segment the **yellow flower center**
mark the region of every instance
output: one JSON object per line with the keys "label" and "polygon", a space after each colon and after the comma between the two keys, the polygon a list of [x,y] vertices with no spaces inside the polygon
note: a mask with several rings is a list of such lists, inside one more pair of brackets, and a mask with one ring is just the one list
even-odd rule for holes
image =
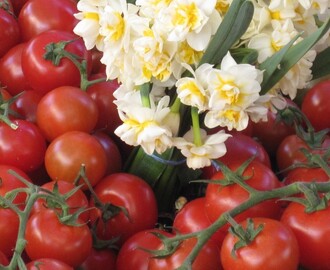
{"label": "yellow flower center", "polygon": [[124,19],[120,13],[118,12],[116,12],[115,15],[117,19],[117,24],[107,26],[109,31],[110,32],[112,33],[111,38],[114,41],[118,41],[123,35],[125,28],[125,23]]}
{"label": "yellow flower center", "polygon": [[87,12],[83,13],[83,15],[85,19],[89,19],[99,21],[99,14],[94,12]]}
{"label": "yellow flower center", "polygon": [[177,7],[176,12],[172,21],[173,25],[184,25],[188,27],[190,29],[194,29],[198,23],[199,22],[198,9],[195,4],[196,3],[192,3],[189,5],[182,5],[182,4]]}

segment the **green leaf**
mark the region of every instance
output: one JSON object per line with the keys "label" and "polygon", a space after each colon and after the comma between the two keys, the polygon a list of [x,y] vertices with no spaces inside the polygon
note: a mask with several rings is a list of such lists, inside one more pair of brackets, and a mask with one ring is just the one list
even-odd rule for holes
{"label": "green leaf", "polygon": [[252,19],[253,15],[254,8],[252,2],[245,0],[234,0],[220,25],[215,35],[210,42],[210,43],[199,64],[208,63],[213,64],[219,64],[228,51],[239,39],[246,31]]}
{"label": "green leaf", "polygon": [[245,63],[252,64],[252,65],[256,63],[258,57],[258,53],[257,50],[248,48],[236,48],[230,50],[232,56],[238,64],[239,63]]}
{"label": "green leaf", "polygon": [[317,55],[314,61],[313,62],[312,71],[313,79],[318,79],[322,77],[330,74],[330,47],[327,47],[326,49],[317,54]]}
{"label": "green leaf", "polygon": [[[280,56],[277,56],[271,59],[266,59],[267,63],[262,63],[260,67],[266,68],[270,68],[270,71],[265,70],[272,75],[267,76],[265,81],[263,82],[262,87],[260,94],[264,94],[272,88],[300,59],[309,51],[330,28],[330,18],[328,21],[323,24],[320,28],[310,35],[295,45],[288,49],[285,45],[284,50],[284,55],[280,61],[279,65],[276,65],[276,69],[271,73],[271,69],[275,67],[275,64],[271,65],[270,61],[274,60],[275,61],[279,59],[275,58]],[[282,54],[281,50],[277,53]]]}

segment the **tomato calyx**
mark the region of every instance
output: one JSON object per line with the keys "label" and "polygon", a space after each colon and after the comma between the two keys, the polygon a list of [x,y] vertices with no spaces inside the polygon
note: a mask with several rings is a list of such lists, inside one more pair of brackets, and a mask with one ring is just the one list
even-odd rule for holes
{"label": "tomato calyx", "polygon": [[4,122],[6,124],[10,127],[15,130],[19,127],[18,126],[10,120],[10,116],[14,116],[16,118],[20,118],[20,115],[11,108],[12,105],[18,98],[20,96],[24,93],[22,92],[15,96],[8,99],[5,99],[1,91],[0,93],[0,121]]}
{"label": "tomato calyx", "polygon": [[247,225],[245,230],[242,226],[242,225],[239,224],[229,215],[226,216],[227,221],[231,224],[231,227],[229,228],[229,232],[238,238],[238,241],[235,243],[231,252],[231,255],[236,258],[236,251],[243,247],[247,246],[256,238],[259,233],[263,230],[264,226],[263,224],[260,224],[255,228],[253,220],[250,218],[247,219]]}

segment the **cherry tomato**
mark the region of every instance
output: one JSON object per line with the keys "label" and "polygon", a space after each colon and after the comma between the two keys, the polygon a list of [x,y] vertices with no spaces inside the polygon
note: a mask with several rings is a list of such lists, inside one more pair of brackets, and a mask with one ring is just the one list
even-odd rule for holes
{"label": "cherry tomato", "polygon": [[13,209],[0,207],[0,250],[7,258],[11,258],[13,254],[16,243],[19,226],[19,219],[18,215],[12,210]]}
{"label": "cherry tomato", "polygon": [[22,91],[31,89],[25,78],[22,70],[21,61],[21,57],[22,53],[25,43],[19,43],[10,49],[0,60],[0,81],[2,85],[6,87],[6,88],[13,96],[22,92]]}
{"label": "cherry tomato", "polygon": [[116,270],[125,270],[129,269],[140,270],[148,270],[149,260],[153,255],[145,250],[144,249],[154,250],[158,248],[161,243],[161,241],[154,233],[160,234],[169,237],[174,236],[170,233],[157,229],[152,229],[148,230],[144,230],[136,233],[127,240],[125,242],[119,251],[116,263]]}
{"label": "cherry tomato", "polygon": [[51,141],[57,137],[69,131],[82,131],[88,133],[92,131],[96,124],[98,117],[98,109],[95,102],[91,99],[89,95],[84,92],[80,88],[68,86],[63,86],[54,89],[44,95],[38,104],[36,118],[37,116],[37,124],[45,136],[48,141]]}
{"label": "cherry tomato", "polygon": [[74,41],[64,46],[67,51],[76,55],[82,59],[86,59],[87,63],[91,63],[91,55],[86,49],[82,40],[77,38],[73,33],[57,30],[51,30],[42,33],[29,40],[22,52],[22,69],[26,79],[33,89],[38,91],[44,94],[55,88],[62,86],[72,86],[79,87],[80,83],[80,73],[79,71],[72,61],[67,58],[62,58],[57,67],[51,61],[44,58],[46,51],[46,46],[52,43],[56,43],[64,41]]}
{"label": "cherry tomato", "polygon": [[29,262],[26,266],[27,270],[74,270],[74,268],[67,264],[61,261],[54,259],[45,258],[41,258],[34,261]]}
{"label": "cherry tomato", "polygon": [[51,258],[59,260],[73,267],[79,266],[89,254],[92,247],[92,236],[89,227],[78,219],[77,222],[78,226],[67,225],[61,222],[55,211],[50,209],[38,212],[32,215],[27,222],[25,238],[27,242],[25,250],[31,260],[37,260],[43,258]]}
{"label": "cherry tomato", "polygon": [[301,106],[302,112],[304,113],[315,129],[317,131],[328,128],[330,128],[330,117],[323,117],[330,115],[330,107],[328,103],[330,96],[330,80],[323,80],[312,87],[307,93],[304,97]]}
{"label": "cherry tomato", "polygon": [[79,267],[80,270],[98,270],[102,269],[106,266],[106,270],[118,270],[115,266],[116,262],[116,258],[117,256],[114,250],[108,249],[98,249],[92,248],[90,253],[86,259]]}
{"label": "cherry tomato", "polygon": [[[137,176],[126,173],[115,173],[105,177],[96,185],[94,190],[96,195],[102,203],[110,203],[116,206],[125,208],[127,212],[127,215],[122,211],[112,217],[106,221],[99,219],[97,225],[97,234],[99,238],[108,240],[116,237],[120,237],[116,244],[121,245],[132,235],[139,231],[153,228],[157,221],[157,204],[155,196],[152,189],[144,180]],[[91,211],[91,220],[93,224],[102,214],[100,209],[96,209],[95,211]],[[92,208],[95,204],[93,198],[90,203]],[[103,213],[103,217],[107,214]]]}
{"label": "cherry tomato", "polygon": [[[223,242],[220,254],[221,256],[221,260],[224,270],[277,270],[281,269],[290,270],[295,270],[298,268],[299,258],[299,250],[297,241],[294,235],[290,229],[279,221],[266,218],[253,218],[253,222],[255,227],[262,225],[264,226],[263,230],[257,235],[255,239],[246,246],[242,247],[235,251],[235,258],[232,254],[232,251],[236,242],[238,241],[238,238],[230,233],[228,233]],[[245,221],[240,224],[246,229],[247,222]]]}
{"label": "cherry tomato", "polygon": [[74,33],[73,30],[78,21],[73,15],[78,12],[76,2],[71,0],[30,0],[22,7],[18,17],[18,22],[21,30],[22,40],[27,41],[39,34],[46,31],[51,30],[60,30]]}
{"label": "cherry tomato", "polygon": [[0,35],[0,58],[4,56],[10,49],[20,42],[20,31],[18,23],[14,16],[12,15],[7,11],[3,9],[0,9],[0,30],[1,28]]}
{"label": "cherry tomato", "polygon": [[329,181],[329,177],[325,171],[321,168],[317,167],[318,168],[309,167],[311,168],[299,167],[290,171],[285,178],[284,181],[285,184],[288,185],[295,182],[313,182],[311,181],[320,182],[324,182]]}
{"label": "cherry tomato", "polygon": [[[98,141],[98,140],[91,135],[80,131],[70,131],[72,132],[67,132],[53,140],[47,148],[45,156],[45,168],[52,180],[63,180],[69,182],[75,182],[82,165],[84,165],[87,178],[93,187],[105,174],[107,163],[107,158],[104,150],[102,146]],[[82,180],[78,183],[83,184]]]}
{"label": "cherry tomato", "polygon": [[[185,240],[181,243],[176,251],[171,255],[167,257],[161,259],[151,258],[149,262],[149,266],[148,270],[171,270],[176,269],[181,266],[184,260],[188,255],[196,243],[196,238],[190,238]],[[204,269],[213,270],[217,270],[222,269],[219,256],[219,249],[217,245],[212,241],[208,241],[203,247],[197,256],[195,260],[192,265],[192,270],[206,270]],[[159,246],[162,247],[162,244]]]}
{"label": "cherry tomato", "polygon": [[27,90],[27,91],[22,92],[15,100],[13,104],[16,106],[15,110],[19,115],[21,118],[30,122],[36,123],[36,119],[37,107],[42,97],[41,94],[36,91],[31,90]]}
{"label": "cherry tomato", "polygon": [[[249,195],[248,191],[239,185],[234,183],[229,185],[223,186],[219,184],[213,184],[212,182],[207,185],[205,197],[206,198],[205,207],[206,214],[212,223],[219,218],[222,214],[236,207],[248,199]],[[281,183],[271,169],[254,159],[243,172],[243,177],[250,177],[244,182],[248,185],[257,190],[263,191],[281,187]],[[274,200],[267,200],[253,206],[235,217],[238,222],[242,221],[250,217],[259,217],[278,218],[280,217],[281,205]],[[216,180],[224,181],[225,179],[222,172],[218,172],[213,176],[211,181]],[[232,163],[229,167],[232,171],[236,171],[241,164],[239,163]],[[221,228],[223,230],[228,228],[228,225]]]}
{"label": "cherry tomato", "polygon": [[281,218],[281,222],[289,227],[290,227],[297,239],[300,252],[300,264],[308,269],[321,270],[329,269],[330,265],[330,259],[328,249],[330,245],[330,207],[327,207],[326,209],[310,213],[305,213],[305,206],[299,203],[291,202],[284,211]]}
{"label": "cherry tomato", "polygon": [[25,120],[16,120],[12,122],[18,126],[18,129],[13,129],[4,123],[0,123],[0,163],[6,165],[11,165],[17,167],[25,172],[29,172],[35,170],[41,166],[44,160],[45,153],[46,149],[46,143],[45,139],[41,133],[40,129],[34,124]]}
{"label": "cherry tomato", "polygon": [[7,266],[9,263],[8,259],[4,254],[4,253],[0,251],[0,267],[1,265],[3,266]]}

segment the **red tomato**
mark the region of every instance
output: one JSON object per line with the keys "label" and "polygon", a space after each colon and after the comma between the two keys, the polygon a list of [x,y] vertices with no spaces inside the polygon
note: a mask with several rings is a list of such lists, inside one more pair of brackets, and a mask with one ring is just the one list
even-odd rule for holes
{"label": "red tomato", "polygon": [[73,30],[78,21],[73,15],[78,12],[76,2],[71,0],[29,0],[22,8],[20,12],[18,18],[18,22],[21,30],[22,40],[27,41],[39,34],[46,31],[51,30],[60,30],[74,33]]}
{"label": "red tomato", "polygon": [[27,91],[22,92],[20,96],[15,99],[14,104],[16,106],[15,111],[19,114],[21,118],[30,122],[36,123],[36,116],[37,108],[38,104],[42,97],[41,94],[36,91],[31,90],[27,90]]}
{"label": "red tomato", "polygon": [[[238,238],[230,233],[228,233],[224,240],[220,253],[222,265],[225,270],[277,270],[281,269],[290,270],[295,270],[298,268],[299,256],[299,250],[297,241],[291,230],[279,221],[266,218],[254,218],[253,220],[255,228],[261,224],[265,227],[256,237],[252,242],[245,246],[235,251],[236,257],[232,256],[232,251],[235,244],[238,240]],[[242,222],[242,226],[246,229],[247,221]]]}
{"label": "red tomato", "polygon": [[330,128],[330,117],[324,117],[330,115],[330,107],[328,101],[330,98],[330,80],[325,80],[318,83],[311,88],[304,97],[301,106],[302,111],[306,116],[309,120],[316,131],[322,130],[323,129]]}
{"label": "red tomato", "polygon": [[20,42],[20,32],[18,23],[14,16],[12,15],[7,11],[3,9],[0,9],[0,30],[1,28],[0,35],[0,58],[4,56],[10,49]]}
{"label": "red tomato", "polygon": [[64,225],[66,224],[61,223],[57,215],[52,209],[38,212],[32,215],[27,222],[25,238],[27,242],[25,250],[31,260],[37,260],[43,258],[51,258],[59,260],[73,267],[77,267],[83,262],[90,252],[92,247],[92,238],[90,230],[88,226],[77,219],[78,226]]}
{"label": "red tomato", "polygon": [[82,131],[88,133],[92,131],[96,124],[98,117],[98,109],[96,104],[88,94],[79,88],[68,86],[63,86],[54,89],[47,93],[40,101],[37,107],[37,123],[43,133],[48,141],[51,141],[57,137],[69,131]]}
{"label": "red tomato", "polygon": [[[26,188],[26,186],[22,181],[12,174],[9,170],[11,170],[29,182],[32,182],[28,175],[20,169],[16,168],[17,167],[6,165],[0,165],[0,196],[5,196],[6,193],[17,188]],[[12,202],[17,205],[19,206],[23,206],[25,204],[26,194],[27,193],[20,192],[15,198]]]}
{"label": "red tomato", "polygon": [[302,266],[308,268],[306,269],[321,270],[330,269],[330,260],[328,247],[330,246],[330,206],[323,210],[317,211],[309,214],[305,212],[305,208],[302,204],[291,202],[284,211],[281,218],[281,222],[291,228],[298,241],[300,253],[300,262]]}
{"label": "red tomato", "polygon": [[22,69],[21,62],[21,57],[22,53],[25,43],[20,43],[11,48],[0,60],[0,81],[2,85],[6,87],[6,88],[13,96],[22,92],[22,91],[31,89],[31,88],[25,79]]}
{"label": "red tomato", "polygon": [[[196,243],[196,238],[191,238],[185,240],[181,243],[176,251],[171,255],[162,259],[151,258],[149,262],[149,266],[148,270],[171,270],[176,269],[181,266],[181,265],[192,249]],[[219,249],[217,245],[212,241],[208,241],[203,247],[196,258],[192,265],[192,270],[217,270],[222,269],[219,256]],[[160,248],[163,247],[161,243]]]}
{"label": "red tomato", "polygon": [[151,229],[149,230],[144,230],[136,233],[128,239],[120,249],[118,255],[116,265],[116,270],[125,270],[129,269],[140,270],[148,270],[149,259],[154,255],[142,249],[156,250],[159,246],[161,244],[161,240],[155,235],[152,233],[158,233],[164,235],[168,237],[172,237],[173,235],[167,232],[157,229]]}
{"label": "red tomato", "polygon": [[[249,199],[249,192],[237,184],[233,184],[225,186],[222,186],[218,184],[209,183],[207,186],[205,198],[206,198],[205,207],[206,214],[212,223],[219,218],[222,214],[238,206],[238,205]],[[257,190],[263,191],[281,187],[281,183],[271,169],[257,161],[252,161],[243,173],[243,177],[250,177],[244,182],[247,184]],[[281,209],[281,205],[274,200],[267,200],[253,206],[235,217],[238,222],[242,221],[250,217],[258,217],[279,218]],[[212,180],[218,180],[225,181],[224,176],[222,172],[217,172],[212,178]],[[235,172],[241,164],[239,163],[233,164],[228,167]],[[229,228],[226,226],[220,229],[223,230]]]}
{"label": "red tomato", "polygon": [[325,171],[321,168],[311,168],[299,167],[290,171],[285,178],[284,181],[285,184],[288,185],[295,182],[313,182],[311,181],[320,182],[325,182],[329,181],[329,177]]}
{"label": "red tomato", "polygon": [[[205,212],[205,204],[206,200],[205,197],[201,197],[192,200],[185,205],[176,215],[173,222],[173,226],[174,230],[184,234],[195,232],[202,230],[208,227],[212,224]],[[226,233],[220,230],[214,234],[211,238],[220,247]]]}
{"label": "red tomato", "polygon": [[0,207],[0,240],[1,238],[0,245],[0,251],[4,253],[7,258],[11,258],[13,254],[16,243],[19,226],[19,219],[18,215],[12,210],[13,209]]}
{"label": "red tomato", "polygon": [[79,266],[79,270],[97,270],[104,269],[105,265],[107,270],[119,270],[115,268],[116,261],[116,257],[117,257],[116,253],[112,250],[108,249],[98,249],[92,248],[90,253],[84,262]]}
{"label": "red tomato", "polygon": [[[65,200],[69,208],[69,213],[72,214],[83,208],[86,209],[88,208],[89,204],[87,197],[84,192],[80,188],[72,195]],[[60,193],[62,195],[66,194],[74,189],[75,185],[71,183],[64,181],[51,181],[42,185],[41,188],[47,190]],[[44,200],[46,199],[39,198],[35,203],[31,212],[31,214],[47,209],[60,209],[60,206],[54,201],[50,199]],[[85,211],[80,214],[79,217],[83,222],[87,223],[89,220],[89,211]],[[53,189],[56,187],[57,191]]]}
{"label": "red tomato", "polygon": [[26,266],[27,268],[27,270],[74,270],[74,268],[67,264],[61,261],[54,259],[45,258],[41,258],[34,261],[29,262]]}
{"label": "red tomato", "polygon": [[28,0],[15,0],[13,1],[12,2],[12,3],[15,15],[16,15],[17,18],[19,14],[21,9],[23,6]]}
{"label": "red tomato", "polygon": [[15,130],[4,123],[0,123],[0,164],[11,165],[17,167],[25,172],[29,172],[35,170],[41,166],[43,162],[46,149],[46,144],[45,140],[40,131],[38,127],[32,123],[24,120],[16,120],[12,122],[19,127]]}
{"label": "red tomato", "polygon": [[103,147],[107,156],[107,169],[105,175],[106,175],[119,172],[122,170],[122,160],[120,151],[118,147],[114,141],[110,136],[103,132],[99,131],[94,133],[93,134],[93,135],[100,143]]}
{"label": "red tomato", "polygon": [[44,55],[46,52],[46,46],[51,43],[55,43],[63,41],[68,41],[75,40],[64,48],[69,52],[75,54],[82,59],[87,59],[87,63],[91,63],[91,55],[86,49],[82,40],[77,38],[73,33],[56,30],[51,30],[42,33],[29,40],[22,52],[22,69],[26,79],[33,89],[39,91],[44,94],[55,88],[62,86],[72,86],[79,87],[80,83],[80,72],[70,59],[64,58],[61,59],[58,66],[55,66],[52,61],[44,59]]}
{"label": "red tomato", "polygon": [[276,160],[279,171],[284,175],[285,175],[289,172],[284,169],[288,169],[294,164],[299,163],[303,163],[307,161],[306,157],[300,149],[305,149],[310,152],[316,154],[323,154],[329,149],[330,145],[330,137],[326,137],[322,144],[322,149],[312,149],[301,139],[297,135],[293,134],[284,138],[284,139],[279,146],[276,153]]}
{"label": "red tomato", "polygon": [[[52,180],[63,180],[69,182],[73,182],[77,177],[82,165],[85,165],[86,176],[93,187],[105,174],[107,163],[107,158],[104,150],[101,144],[92,135],[78,131],[72,131],[63,134],[52,141],[48,147],[45,156],[45,168]],[[82,181],[78,183],[83,183]]]}
{"label": "red tomato", "polygon": [[[241,163],[255,155],[255,160],[257,160],[264,164],[270,168],[271,166],[270,159],[268,154],[262,145],[252,138],[246,135],[238,133],[233,133],[231,137],[226,140],[225,143],[227,150],[226,154],[218,160],[227,165],[231,164],[233,162],[241,162]],[[212,165],[202,169],[204,178],[209,179],[216,173],[216,168]]]}
{"label": "red tomato", "polygon": [[[109,134],[113,134],[115,129],[119,126],[122,122],[119,117],[117,107],[114,103],[115,99],[113,95],[114,91],[119,87],[118,81],[107,81],[103,82],[97,83],[91,86],[87,90],[87,92],[96,103],[99,110],[99,116],[96,128],[104,131]],[[95,75],[96,77],[100,77]]]}
{"label": "red tomato", "polygon": [[[116,206],[124,207],[128,214],[128,218],[122,211],[105,222],[101,219],[99,221],[97,225],[97,234],[99,238],[108,240],[116,237],[120,237],[117,243],[120,246],[131,236],[139,231],[154,228],[157,221],[157,215],[158,215],[156,199],[152,189],[144,180],[137,176],[126,173],[117,173],[106,176],[96,185],[94,190],[97,196],[102,203],[110,203]],[[102,215],[104,216],[108,213],[101,213],[101,209],[96,209],[95,211],[91,211],[91,220],[93,224]],[[91,206],[94,207],[94,201],[92,198],[91,202]]]}
{"label": "red tomato", "polygon": [[1,265],[3,266],[7,266],[9,263],[8,259],[4,254],[4,253],[0,251],[0,267]]}

